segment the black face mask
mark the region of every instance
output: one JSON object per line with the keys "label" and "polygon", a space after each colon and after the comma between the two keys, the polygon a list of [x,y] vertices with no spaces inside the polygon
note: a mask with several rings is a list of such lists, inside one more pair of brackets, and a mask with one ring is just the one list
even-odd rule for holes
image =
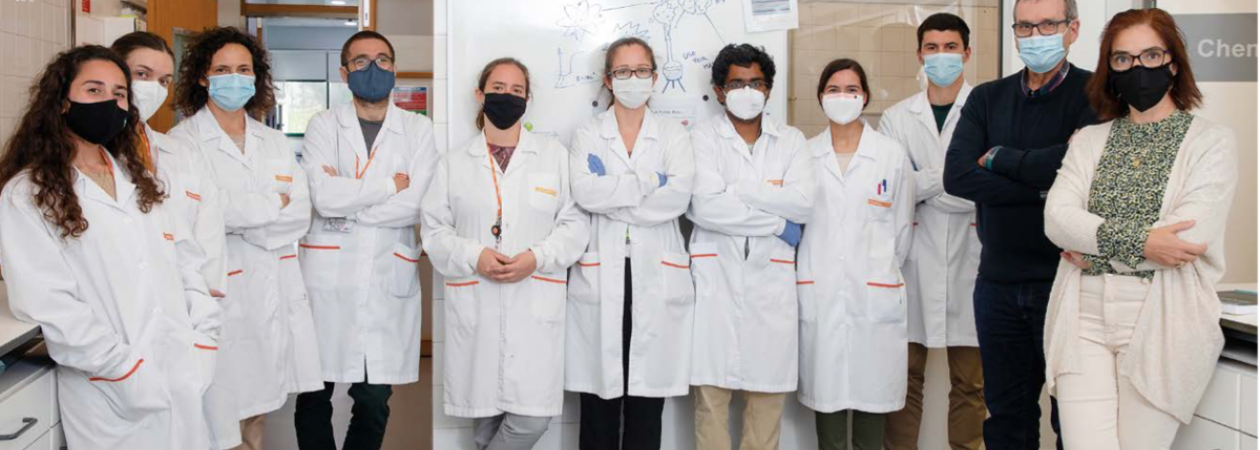
{"label": "black face mask", "polygon": [[497,129],[506,130],[519,121],[525,112],[527,107],[527,99],[515,95],[502,93],[486,93],[483,107],[485,115]]}
{"label": "black face mask", "polygon": [[1140,112],[1144,112],[1159,103],[1167,93],[1174,80],[1174,76],[1168,64],[1155,68],[1149,68],[1136,65],[1124,72],[1113,72],[1110,76],[1110,85],[1112,93],[1118,96],[1120,100],[1136,109]]}
{"label": "black face mask", "polygon": [[115,99],[93,103],[80,103],[71,101],[70,107],[64,116],[70,128],[76,135],[93,144],[102,145],[110,141],[125,128],[129,112],[118,107]]}

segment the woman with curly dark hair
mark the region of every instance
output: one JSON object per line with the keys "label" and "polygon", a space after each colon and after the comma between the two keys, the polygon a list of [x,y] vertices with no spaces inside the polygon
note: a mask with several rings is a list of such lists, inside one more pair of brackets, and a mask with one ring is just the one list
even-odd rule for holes
{"label": "woman with curly dark hair", "polygon": [[242,449],[258,449],[262,445],[264,415],[282,407],[290,394],[324,389],[314,334],[313,320],[296,254],[297,241],[307,233],[311,222],[311,203],[306,176],[283,134],[256,120],[275,104],[267,53],[256,39],[235,28],[212,28],[191,38],[181,63],[179,81],[176,88],[176,108],[189,116],[170,132],[170,136],[188,141],[202,158],[224,208],[227,260],[224,335],[217,381],[235,397],[236,419],[241,420]]}
{"label": "woman with curly dark hair", "polygon": [[184,226],[163,205],[164,191],[144,166],[134,133],[124,132],[140,119],[137,109],[130,103],[130,75],[124,60],[102,46],[81,46],[57,55],[31,90],[31,101],[0,162],[0,260],[5,261],[11,311],[20,319],[40,325],[51,356],[57,362],[59,403],[68,444],[75,449],[209,448],[202,411],[201,395],[210,382],[219,327],[219,305],[211,299],[199,269],[203,257]]}

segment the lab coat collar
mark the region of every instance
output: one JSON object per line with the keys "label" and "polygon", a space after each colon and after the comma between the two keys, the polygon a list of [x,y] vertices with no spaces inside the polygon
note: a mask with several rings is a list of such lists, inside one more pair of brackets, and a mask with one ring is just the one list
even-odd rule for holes
{"label": "lab coat collar", "polygon": [[[249,160],[222,129],[207,106],[198,111],[192,119],[199,140],[203,143],[209,143],[217,140],[217,149],[245,166],[253,168]],[[251,144],[255,143],[263,137],[262,130],[258,128],[264,126],[256,123],[247,113],[246,118],[246,134],[250,136],[246,139],[247,153]]]}
{"label": "lab coat collar", "polygon": [[[600,126],[600,136],[611,143],[615,143],[621,139],[620,131],[614,109],[610,108],[599,115],[601,121]],[[653,115],[650,109],[646,109],[644,117],[639,132],[638,136],[644,140],[650,140],[655,141],[659,139],[659,131]],[[622,159],[627,165],[634,167],[631,162],[632,156],[624,150],[629,146],[624,144],[620,151],[615,151],[618,157]]]}
{"label": "lab coat collar", "polygon": [[[404,125],[404,114],[411,114],[391,103],[387,107],[386,115],[382,127],[382,131],[388,131],[398,134],[405,134]],[[334,107],[334,113],[341,128],[361,128],[354,104],[351,102]]]}
{"label": "lab coat collar", "polygon": [[[616,139],[620,137],[620,132],[615,113],[614,108],[609,108],[599,116],[601,120],[600,131],[601,138],[609,139]],[[645,139],[650,139],[655,140],[659,139],[659,128],[655,123],[654,115],[650,108],[646,110],[640,130],[640,135]]]}
{"label": "lab coat collar", "polygon": [[[910,111],[917,114],[925,112],[930,112],[930,104],[928,97],[927,90],[925,89],[916,94],[910,106]],[[961,108],[965,103],[973,87],[969,84],[965,80],[953,104],[953,109]]]}
{"label": "lab coat collar", "polygon": [[[863,130],[855,156],[863,157],[869,159],[874,160],[878,158],[878,151],[873,142],[873,134],[876,131],[863,119],[858,120],[862,120]],[[831,142],[832,135],[830,126],[827,126],[819,136],[820,144],[813,148],[813,156],[818,157],[825,156],[830,153],[834,153]]]}
{"label": "lab coat collar", "polygon": [[135,190],[135,186],[128,173],[119,161],[106,151],[106,157],[113,168],[113,177],[115,185],[115,193],[117,198],[112,198],[76,167],[75,169],[76,177],[75,183],[86,198],[103,203],[124,211],[123,205],[132,200],[132,196]]}
{"label": "lab coat collar", "polygon": [[[507,172],[509,174],[515,171],[514,169],[522,166],[525,159],[523,154],[528,154],[537,153],[540,145],[537,137],[527,130],[522,127],[519,139]],[[467,150],[469,154],[480,159],[482,165],[487,168],[491,168],[490,159],[487,157],[489,148],[487,139],[483,130],[470,144]]]}
{"label": "lab coat collar", "polygon": [[169,140],[170,138],[164,134],[152,129],[146,122],[144,125],[144,130],[148,139],[151,148],[150,151],[155,148],[160,152],[164,154],[175,154],[175,150]]}
{"label": "lab coat collar", "polygon": [[[737,138],[742,139],[736,130],[726,110],[720,113],[721,123],[718,128],[719,135],[727,139]],[[774,121],[767,113],[762,113],[761,130],[763,135],[767,135],[779,137],[782,130],[782,126]]]}

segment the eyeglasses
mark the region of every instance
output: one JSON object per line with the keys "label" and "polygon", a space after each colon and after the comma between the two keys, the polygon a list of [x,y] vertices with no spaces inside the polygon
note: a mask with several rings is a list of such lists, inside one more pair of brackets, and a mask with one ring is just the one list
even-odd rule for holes
{"label": "eyeglasses", "polygon": [[619,80],[628,80],[632,75],[638,78],[643,79],[651,78],[654,72],[653,69],[646,67],[641,67],[636,69],[624,68],[617,69],[607,73],[610,76]]}
{"label": "eyeglasses", "polygon": [[1045,36],[1058,34],[1062,25],[1072,23],[1071,19],[1056,21],[1045,21],[1038,24],[1024,22],[1012,24],[1012,28],[1016,37],[1031,37],[1035,28],[1041,35]]}
{"label": "eyeglasses", "polygon": [[768,83],[763,80],[754,80],[746,82],[744,81],[737,80],[729,82],[724,85],[724,89],[729,92],[730,91],[742,89],[746,87],[758,90],[764,87],[768,87]]}
{"label": "eyeglasses", "polygon": [[1157,48],[1152,48],[1142,52],[1137,56],[1124,52],[1114,52],[1108,61],[1111,69],[1116,72],[1124,72],[1129,70],[1135,65],[1140,65],[1147,68],[1155,68],[1165,65],[1166,57],[1170,52],[1168,50]]}
{"label": "eyeglasses", "polygon": [[366,56],[359,56],[359,57],[352,59],[347,66],[354,69],[354,71],[362,70],[368,67],[371,63],[375,62],[377,66],[382,69],[389,70],[393,67],[393,59],[387,56],[380,56],[373,58]]}

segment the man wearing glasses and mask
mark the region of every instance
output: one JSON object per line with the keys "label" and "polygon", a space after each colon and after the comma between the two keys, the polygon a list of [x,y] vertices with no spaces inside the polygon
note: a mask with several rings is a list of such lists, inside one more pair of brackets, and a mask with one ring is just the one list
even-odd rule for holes
{"label": "man wearing glasses and mask", "polygon": [[348,392],[355,404],[344,448],[380,449],[388,421],[391,385],[418,382],[421,335],[421,298],[417,264],[421,253],[413,231],[420,218],[419,206],[438,159],[431,120],[421,115],[409,113],[391,104],[390,95],[395,83],[394,48],[384,36],[372,31],[360,31],[348,39],[341,52],[341,75],[353,95],[353,102],[317,114],[306,129],[302,163],[309,176],[315,217],[309,233],[300,244],[301,266],[314,317],[324,389],[298,395],[294,420],[300,449],[333,450],[335,445],[331,423],[333,383],[353,383]]}
{"label": "man wearing glasses and mask", "polygon": [[743,391],[745,402],[741,450],[777,450],[785,394],[796,390],[798,379],[798,323],[796,249],[802,235],[802,225],[811,214],[815,182],[811,157],[804,134],[763,113],[775,76],[775,63],[763,49],[746,44],[723,47],[713,62],[711,81],[717,101],[725,106],[724,112],[697,126],[692,134],[696,171],[692,201],[686,216],[696,225],[690,240],[691,270],[697,288],[691,366],[691,385],[696,386],[696,449],[701,450],[731,449],[727,409],[734,391]]}
{"label": "man wearing glasses and mask", "polygon": [[[1093,73],[1070,65],[1065,55],[1079,36],[1080,25],[1076,0],[1016,0],[1014,8],[1014,32],[1019,55],[1027,69],[974,89],[965,106],[945,158],[944,183],[946,193],[975,202],[982,251],[973,300],[984,382],[984,397],[990,416],[985,420],[983,433],[986,447],[997,449],[1039,449],[1040,395],[1045,379],[1043,332],[1051,288],[1061,252],[1045,235],[1044,214],[1046,193],[1053,183],[1074,132],[1098,121],[1085,96],[1085,85]],[[1057,408],[1052,401],[1052,424],[1057,431]]]}

